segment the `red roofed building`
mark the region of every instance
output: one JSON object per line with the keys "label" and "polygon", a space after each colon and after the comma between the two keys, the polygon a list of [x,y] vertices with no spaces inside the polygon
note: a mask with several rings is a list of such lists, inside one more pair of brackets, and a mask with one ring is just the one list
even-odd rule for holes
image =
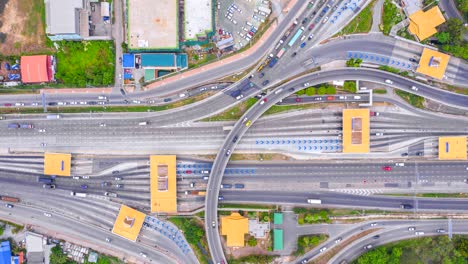
{"label": "red roofed building", "polygon": [[54,79],[53,76],[52,56],[44,55],[36,55],[32,56],[22,56],[20,65],[21,69],[21,77],[23,83],[36,83],[49,82]]}

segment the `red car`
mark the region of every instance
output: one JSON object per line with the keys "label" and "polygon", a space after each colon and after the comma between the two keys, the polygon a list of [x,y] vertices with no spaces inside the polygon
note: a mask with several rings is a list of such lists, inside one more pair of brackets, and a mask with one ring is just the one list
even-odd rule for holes
{"label": "red car", "polygon": [[391,171],[392,169],[392,167],[388,166],[384,166],[381,168],[385,171]]}
{"label": "red car", "polygon": [[295,101],[298,102],[302,102],[302,98],[296,98]]}
{"label": "red car", "polygon": [[190,170],[185,171],[186,174],[191,174],[193,172]]}
{"label": "red car", "polygon": [[4,106],[9,107],[13,105],[9,103],[5,103]]}
{"label": "red car", "polygon": [[308,28],[310,30],[312,30],[314,28],[315,24],[311,24]]}
{"label": "red car", "polygon": [[327,100],[333,100],[336,98],[333,96],[329,96],[328,95]]}
{"label": "red car", "polygon": [[266,98],[264,98],[263,101],[266,102],[269,100]]}

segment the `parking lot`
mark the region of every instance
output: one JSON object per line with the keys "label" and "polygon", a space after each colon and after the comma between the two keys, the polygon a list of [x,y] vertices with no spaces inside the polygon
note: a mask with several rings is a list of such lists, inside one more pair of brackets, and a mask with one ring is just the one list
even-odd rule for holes
{"label": "parking lot", "polygon": [[217,8],[218,15],[217,28],[217,34],[219,39],[227,38],[231,36],[234,38],[234,49],[239,49],[247,45],[257,31],[261,23],[264,23],[271,11],[271,4],[269,0],[219,0]]}

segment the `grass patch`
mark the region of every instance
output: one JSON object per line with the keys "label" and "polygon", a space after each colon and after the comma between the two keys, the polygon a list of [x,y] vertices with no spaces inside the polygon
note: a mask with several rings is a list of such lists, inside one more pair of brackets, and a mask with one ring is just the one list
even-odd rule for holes
{"label": "grass patch", "polygon": [[61,82],[65,84],[79,87],[100,86],[107,86],[114,83],[115,53],[113,41],[62,41],[57,43],[60,47],[56,55],[58,60],[56,78]]}
{"label": "grass patch", "polygon": [[417,41],[417,40],[413,35],[409,33],[406,27],[401,29],[397,32],[397,34],[398,36],[408,39],[408,40]]}
{"label": "grass patch", "polygon": [[399,90],[395,90],[396,94],[402,98],[407,102],[413,106],[419,108],[424,108],[424,104],[425,100],[424,97],[419,96],[403,91]]}
{"label": "grass patch", "polygon": [[331,223],[331,221],[329,217],[330,210],[326,209],[308,208],[298,207],[293,208],[294,213],[298,214],[298,223],[299,225],[308,224],[327,223]]}
{"label": "grass patch", "polygon": [[229,259],[228,263],[233,264],[244,264],[248,263],[263,264],[267,264],[272,263],[272,262],[276,257],[277,256],[265,255],[248,255],[250,256],[245,256],[237,259],[231,258]]}
{"label": "grass patch", "polygon": [[9,225],[13,227],[12,232],[14,234],[15,234],[23,230],[25,226],[17,224],[12,222],[1,220],[0,221],[0,222],[6,224],[4,225]]}
{"label": "grass patch", "polygon": [[397,6],[393,4],[394,3],[390,0],[385,0],[384,5],[382,21],[383,23],[383,33],[388,36],[390,32],[392,27],[397,24],[403,20],[403,18]]}
{"label": "grass patch", "polygon": [[299,236],[297,240],[297,250],[292,254],[295,256],[301,256],[305,254],[307,252],[318,246],[320,244],[328,239],[328,235],[322,234],[318,234],[320,235],[313,235]]}
{"label": "grass patch", "polygon": [[[191,246],[197,258],[200,262],[205,264],[209,263],[209,258],[210,258],[207,240],[204,228],[203,223],[194,218],[176,217],[170,217],[168,220],[174,224],[180,229],[182,230],[188,242]],[[206,251],[206,254],[202,253]]]}
{"label": "grass patch", "polygon": [[411,194],[405,193],[407,194],[386,194],[384,195],[397,196],[412,196],[430,198],[468,198],[468,193],[425,193]]}
{"label": "grass patch", "polygon": [[264,209],[271,210],[275,208],[274,206],[265,205],[247,204],[224,204],[224,203],[217,206],[220,208],[231,208],[236,209],[234,208],[253,209]]}
{"label": "grass patch", "polygon": [[264,116],[281,113],[281,112],[302,110],[309,109],[318,108],[322,106],[321,104],[317,104],[313,103],[311,104],[307,104],[287,105],[275,105],[269,108],[263,115]]}
{"label": "grass patch", "polygon": [[373,19],[372,16],[372,9],[376,2],[376,0],[374,0],[365,8],[347,25],[337,34],[338,36],[359,33],[365,33],[369,32],[372,26]]}
{"label": "grass patch", "polygon": [[387,90],[385,89],[373,89],[373,93],[378,94],[386,94],[387,92]]}
{"label": "grass patch", "polygon": [[218,114],[202,120],[203,121],[226,121],[237,120],[252,106],[259,100],[255,98],[250,98],[240,103],[233,107],[226,110],[221,113]]}
{"label": "grass patch", "polygon": [[443,236],[425,237],[400,241],[381,246],[367,252],[352,263],[364,264],[371,263],[399,263],[403,264],[416,263],[465,263],[468,258],[468,236],[455,235],[451,241],[447,236]]}

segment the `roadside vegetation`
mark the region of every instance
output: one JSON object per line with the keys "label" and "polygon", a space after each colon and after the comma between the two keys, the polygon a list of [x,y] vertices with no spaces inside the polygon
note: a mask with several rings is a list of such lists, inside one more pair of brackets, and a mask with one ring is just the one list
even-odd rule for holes
{"label": "roadside vegetation", "polygon": [[246,256],[236,259],[233,258],[229,259],[228,263],[233,264],[268,264],[272,263],[276,256],[266,255],[248,255],[250,256]]}
{"label": "roadside vegetation", "polygon": [[295,256],[301,256],[305,254],[307,252],[318,246],[320,244],[328,239],[328,235],[322,234],[318,234],[320,235],[315,235],[299,236],[297,240],[297,250],[292,254]]}
{"label": "roadside vegetation", "polygon": [[411,93],[399,90],[395,90],[395,93],[407,102],[413,106],[419,108],[424,108],[424,104],[425,100],[424,97],[419,96]]}
{"label": "roadside vegetation", "polygon": [[362,65],[363,60],[359,58],[356,59],[352,58],[346,61],[346,66],[349,67],[360,67],[361,63]]}
{"label": "roadside vegetation", "polygon": [[378,67],[380,68],[378,69],[382,70],[396,74],[406,77],[409,76],[409,72],[407,71],[402,71],[399,69],[391,67],[386,65],[383,65]]}
{"label": "roadside vegetation", "polygon": [[373,20],[372,13],[372,9],[376,2],[376,0],[373,0],[372,2],[368,4],[366,8],[362,9],[362,11],[337,34],[338,36],[345,35],[360,33],[365,33],[369,32],[372,26]]}
{"label": "roadside vegetation", "polygon": [[59,47],[56,55],[57,57],[57,69],[56,78],[61,82],[68,85],[82,87],[107,86],[114,83],[115,53],[114,46],[112,41],[83,41],[79,42],[75,41],[62,41],[57,43]]}
{"label": "roadside vegetation", "polygon": [[14,234],[18,233],[24,229],[24,226],[11,222],[3,220],[0,220],[0,235],[2,235],[6,227],[6,225],[13,227],[11,231],[12,231],[13,235]]}
{"label": "roadside vegetation", "polygon": [[430,198],[468,198],[468,193],[424,193],[412,194],[407,193],[403,194],[386,194],[384,195],[397,196],[412,196]]}
{"label": "roadside vegetation", "polygon": [[466,0],[456,0],[457,7],[459,11],[463,14],[465,20],[468,21],[468,1]]}
{"label": "roadside vegetation", "polygon": [[263,209],[272,210],[277,207],[269,205],[246,204],[223,204],[225,203],[217,205],[219,208],[223,208],[248,209]]}
{"label": "roadside vegetation", "polygon": [[[59,245],[54,246],[56,247],[51,248],[50,261],[51,264],[77,264],[79,263],[70,259],[63,252],[63,248]],[[108,256],[101,254],[99,254],[98,259],[96,263],[99,264],[123,264],[124,262],[120,260],[116,257]],[[89,264],[92,262],[88,262],[88,260],[86,256],[83,263],[85,264]]]}
{"label": "roadside vegetation", "polygon": [[386,94],[387,92],[387,90],[385,89],[373,89],[373,93],[376,94]]}
{"label": "roadside vegetation", "polygon": [[252,106],[259,100],[255,98],[250,98],[216,115],[204,119],[201,121],[226,121],[237,120]]}
{"label": "roadside vegetation", "polygon": [[182,230],[187,241],[191,246],[197,258],[200,262],[205,264],[209,263],[209,252],[207,240],[203,224],[202,222],[195,218],[177,217],[172,217],[168,220],[178,227],[178,228]]}
{"label": "roadside vegetation", "polygon": [[439,27],[439,32],[434,36],[438,39],[436,43],[440,49],[445,52],[452,54],[454,56],[468,60],[468,42],[462,37],[465,33],[465,28],[462,21],[456,18],[451,18]]}
{"label": "roadside vegetation", "polygon": [[382,30],[385,35],[389,35],[390,32],[392,27],[397,24],[403,20],[403,17],[399,9],[392,1],[393,0],[385,0],[384,5],[382,21]]}
{"label": "roadside vegetation", "polygon": [[356,93],[357,91],[356,82],[354,81],[345,81],[343,87],[344,90],[352,93]]}
{"label": "roadside vegetation", "polygon": [[294,213],[298,214],[298,225],[309,224],[327,223],[331,223],[329,216],[330,210],[326,209],[308,208],[297,207],[293,209]]}
{"label": "roadside vegetation", "polygon": [[378,247],[366,253],[353,262],[357,264],[368,264],[391,263],[407,264],[422,263],[465,263],[468,258],[468,236],[463,236],[455,235],[451,241],[447,236],[442,236],[426,237],[401,241]]}

